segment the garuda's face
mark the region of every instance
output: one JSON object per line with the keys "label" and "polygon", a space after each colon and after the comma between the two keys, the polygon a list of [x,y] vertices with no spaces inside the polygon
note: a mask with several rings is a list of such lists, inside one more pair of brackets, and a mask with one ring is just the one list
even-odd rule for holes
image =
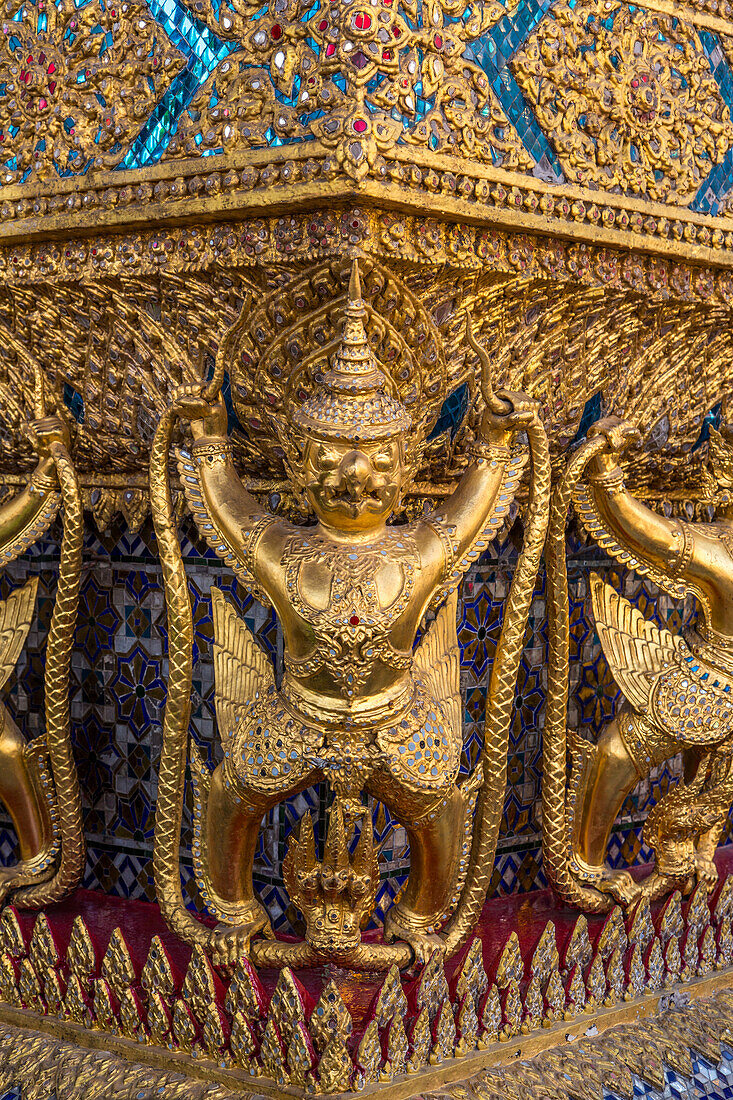
{"label": "garuda's face", "polygon": [[401,440],[397,438],[371,443],[354,444],[346,442],[326,441],[311,438],[307,443],[304,458],[307,497],[319,521],[340,531],[360,533],[379,528],[390,516],[396,505],[404,475],[403,450]]}

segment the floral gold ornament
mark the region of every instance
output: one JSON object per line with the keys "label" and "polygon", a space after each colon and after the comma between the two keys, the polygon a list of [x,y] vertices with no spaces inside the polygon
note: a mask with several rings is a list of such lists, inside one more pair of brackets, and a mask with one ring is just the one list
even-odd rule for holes
{"label": "floral gold ornament", "polygon": [[82,6],[67,0],[57,3],[38,3],[6,5],[0,38],[0,178],[5,185],[26,178],[29,172],[36,181],[57,179],[60,173],[87,171],[90,166],[111,167],[120,161],[161,94],[183,66],[183,61],[142,4],[130,0],[105,5],[95,0]]}
{"label": "floral gold ornament", "polygon": [[[335,957],[368,970],[457,950],[469,935],[486,895],[506,773],[506,747],[521,641],[544,536],[549,469],[546,442],[534,402],[522,394],[493,395],[489,360],[467,328],[467,340],[482,362],[484,401],[478,449],[454,493],[438,510],[410,524],[389,524],[420,442],[410,439],[411,416],[369,343],[357,263],[344,301],[341,339],[325,361],[310,397],[292,393],[286,419],[272,423],[305,508],[317,515],[316,526],[295,526],[267,513],[245,490],[232,465],[224,409],[217,399],[226,359],[248,318],[249,302],[220,346],[213,382],[184,388],[160,422],[150,464],[153,511],[165,574],[169,621],[170,677],[156,815],[155,869],[157,890],[165,918],[179,936],[204,946],[221,965],[232,966],[243,952],[261,965],[291,965]],[[186,911],[181,898],[178,849],[187,745],[191,626],[182,559],[172,520],[167,465],[172,425],[177,416],[191,421],[194,444],[178,458],[182,482],[201,532],[248,586],[276,607],[285,631],[285,676],[279,689],[268,661],[223,595],[214,595],[217,713],[225,760],[212,774],[191,748],[196,794],[195,864],[203,896],[222,928],[210,932]],[[461,739],[455,589],[468,563],[482,549],[517,487],[527,457],[511,443],[519,426],[530,433],[533,469],[526,541],[515,576],[490,690],[484,763],[462,786],[456,783]],[[325,778],[335,795],[325,859],[317,865],[305,822],[288,858],[288,883],[308,922],[305,942],[292,945],[254,938],[271,935],[268,916],[253,892],[252,863],[262,815],[286,796]],[[352,866],[348,844],[365,790],[384,802],[407,830],[413,855],[409,884],[387,915],[384,944],[365,945],[356,934],[376,885],[368,826],[363,826]],[[428,606],[438,607],[436,618],[413,654],[414,635]]]}
{"label": "floral gold ornament", "polygon": [[534,164],[501,106],[484,70],[467,56],[467,48],[505,15],[505,8],[495,0],[477,0],[466,7],[449,0],[435,0],[424,10],[412,0],[397,4],[390,0],[373,3],[355,0],[340,4],[271,0],[267,6],[186,0],[186,6],[217,34],[239,46],[220,63],[196,95],[169,148],[169,156],[191,156],[201,147],[228,152],[272,144],[273,139],[291,143],[315,136],[334,157],[324,165],[327,177],[339,172],[361,182],[370,171],[378,172],[385,156],[402,142],[511,169],[528,169]]}
{"label": "floral gold ornament", "polygon": [[654,200],[688,205],[713,167],[720,164],[733,143],[733,126],[728,108],[712,75],[699,33],[682,19],[602,0],[587,3],[555,5],[511,63],[519,83],[559,155],[569,181],[646,196]]}
{"label": "floral gold ornament", "polygon": [[[550,683],[544,745],[543,836],[547,875],[560,896],[591,911],[610,907],[613,899],[628,907],[642,898],[655,899],[677,888],[689,891],[696,881],[710,892],[719,879],[713,857],[733,800],[731,733],[733,726],[733,524],[732,520],[733,450],[729,437],[710,427],[710,480],[714,483],[717,512],[714,522],[692,523],[660,516],[628,493],[618,456],[639,436],[631,422],[609,417],[590,428],[588,441],[573,455],[554,494],[548,538],[548,577],[551,601]],[[679,599],[694,593],[700,610],[696,622],[680,635],[658,627],[598,576],[591,577],[593,610],[604,653],[625,700],[595,745],[573,732],[568,747],[565,736],[569,629],[567,577],[564,554],[564,530],[571,497],[581,523],[602,549]],[[645,826],[645,838],[656,852],[654,871],[637,883],[625,869],[612,871],[603,864],[610,831],[627,793],[657,765],[682,752],[683,775],[650,813]],[[571,775],[566,780],[568,748]]]}
{"label": "floral gold ornament", "polygon": [[[28,423],[28,435],[39,459],[26,488],[0,507],[0,565],[9,564],[45,534],[63,505],[64,532],[61,544],[58,585],[47,644],[45,674],[45,732],[28,743],[5,707],[0,702],[0,799],[10,815],[18,838],[20,861],[0,871],[0,897],[21,906],[38,907],[61,899],[79,883],[86,859],[78,779],[71,746],[69,683],[72,644],[76,618],[81,571],[83,517],[79,485],[69,454],[69,428],[59,414],[46,415],[41,365],[21,351],[35,381],[35,418]],[[0,604],[0,678],[5,684],[21,652],[34,614],[37,581],[34,577]]]}

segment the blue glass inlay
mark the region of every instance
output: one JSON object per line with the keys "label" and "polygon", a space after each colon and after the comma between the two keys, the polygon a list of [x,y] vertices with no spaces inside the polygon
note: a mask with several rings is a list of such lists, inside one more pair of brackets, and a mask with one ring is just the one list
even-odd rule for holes
{"label": "blue glass inlay", "polygon": [[[724,201],[733,186],[733,149],[730,149],[721,162],[713,167],[710,173],[699,189],[689,208],[695,212],[715,215],[720,212]],[[725,103],[733,114],[733,76],[717,35],[707,30],[699,30],[704,52]]]}
{"label": "blue glass inlay", "polygon": [[695,443],[691,449],[692,453],[696,450],[709,440],[710,426],[717,430],[720,428],[722,413],[722,400],[713,406],[704,417],[699,436]]}
{"label": "blue glass inlay", "polygon": [[65,404],[79,424],[83,423],[85,418],[85,410],[84,401],[82,395],[77,391],[67,382],[64,382],[63,399]]}
{"label": "blue glass inlay", "polygon": [[464,382],[453,391],[445,400],[441,408],[434,426],[428,436],[428,440],[431,440],[449,429],[453,440],[468,410],[469,392],[468,382]]}
{"label": "blue glass inlay", "polygon": [[497,23],[486,36],[467,48],[465,56],[474,61],[484,70],[501,105],[527,150],[537,163],[535,174],[544,179],[554,182],[562,181],[564,176],[559,162],[508,66],[508,62],[524,44],[551,6],[553,0],[523,0],[517,8]]}
{"label": "blue glass inlay", "polygon": [[577,432],[570,442],[570,447],[584,440],[591,426],[601,418],[603,405],[601,391],[598,391],[586,401],[581,417]]}
{"label": "blue glass inlay", "polygon": [[134,168],[158,162],[176,129],[179,117],[219,63],[237,48],[239,44],[224,42],[193,17],[175,0],[150,0],[148,5],[152,15],[162,27],[174,46],[187,58],[186,68],[179,73],[146,122],[128,152],[119,165],[120,169]]}

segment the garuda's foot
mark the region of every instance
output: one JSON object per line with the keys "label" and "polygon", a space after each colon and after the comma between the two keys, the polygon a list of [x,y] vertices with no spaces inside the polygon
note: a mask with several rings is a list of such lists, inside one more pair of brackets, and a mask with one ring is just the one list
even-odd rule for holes
{"label": "garuda's foot", "polygon": [[242,918],[235,926],[219,925],[210,933],[208,944],[213,964],[225,971],[232,972],[242,957],[249,957],[251,940],[258,935],[274,938],[269,916],[263,907],[255,901],[249,910],[244,913]]}
{"label": "garuda's foot", "polygon": [[650,903],[677,890],[681,890],[683,894],[689,893],[694,883],[694,875],[669,874],[656,869],[639,883],[640,895],[646,898]]}
{"label": "garuda's foot", "polygon": [[641,895],[641,885],[635,881],[628,871],[614,871],[606,865],[601,864],[593,865],[586,862],[576,855],[571,865],[571,874],[579,886],[583,889],[593,888],[603,894],[607,894],[623,907],[630,907]]}
{"label": "garuda's foot", "polygon": [[385,919],[385,930],[384,937],[386,942],[393,942],[397,939],[407,943],[414,953],[416,965],[425,965],[437,950],[443,956],[446,950],[444,940],[438,935],[417,930],[411,927],[402,914],[395,914],[395,906],[388,913]]}
{"label": "garuda's foot", "polygon": [[702,855],[698,852],[695,857],[695,873],[697,882],[703,885],[709,894],[712,892],[718,881],[719,873],[712,859]]}
{"label": "garuda's foot", "polygon": [[50,849],[45,849],[30,859],[21,861],[10,867],[0,868],[0,905],[4,904],[10,894],[17,889],[51,878],[54,872],[54,863]]}
{"label": "garuda's foot", "polygon": [[595,885],[601,892],[609,894],[622,907],[627,908],[634,904],[643,894],[643,884],[635,881],[628,871],[619,871],[615,872],[605,869],[604,875]]}
{"label": "garuda's foot", "polygon": [[16,867],[9,867],[7,868],[0,868],[0,905],[4,904],[8,896],[16,885]]}

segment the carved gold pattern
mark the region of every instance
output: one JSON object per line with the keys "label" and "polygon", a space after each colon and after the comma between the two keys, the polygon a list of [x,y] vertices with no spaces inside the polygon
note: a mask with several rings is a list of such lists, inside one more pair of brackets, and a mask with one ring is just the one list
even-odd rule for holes
{"label": "carved gold pattern", "polygon": [[556,4],[511,62],[517,79],[559,155],[568,178],[574,182],[630,192],[673,203],[689,204],[713,166],[721,162],[733,142],[733,125],[695,29],[681,20],[598,0],[576,5]]}
{"label": "carved gold pattern", "polygon": [[[337,6],[319,2],[314,6],[291,0],[287,3],[216,5],[207,0],[186,0],[186,5],[215,32],[240,46],[218,65],[196,95],[166,155],[189,157],[199,152],[198,145],[230,155],[240,150],[268,145],[272,131],[285,143],[315,136],[334,156],[323,165],[326,177],[341,172],[358,181],[377,171],[399,140],[430,149],[433,154],[446,153],[512,169],[529,169],[533,162],[495,96],[486,73],[466,56],[466,48],[504,15],[505,8],[494,0],[475,0],[465,9],[451,0],[432,3],[428,20],[414,2],[365,4],[360,0]],[[283,100],[292,97],[296,80],[299,88],[294,106]],[[418,115],[417,98],[427,101],[427,110]]]}
{"label": "carved gold pattern", "polygon": [[[460,240],[442,225],[433,258],[449,253],[457,264],[485,266],[487,273],[475,284],[456,272],[430,275],[418,265],[407,278],[392,260],[363,262],[365,303],[377,323],[388,286],[392,305],[375,351],[396,352],[407,369],[415,370],[415,357],[404,350],[424,325],[444,364],[435,374],[448,393],[465,381],[477,386],[476,362],[461,353],[460,317],[451,306],[457,293],[473,303],[483,344],[498,352],[499,318],[507,313],[506,348],[497,358],[497,381],[527,387],[538,394],[556,455],[574,435],[586,400],[603,390],[612,411],[635,419],[647,443],[627,464],[628,487],[644,499],[669,501],[679,514],[686,499],[696,500],[700,517],[707,506],[700,451],[688,454],[699,430],[695,423],[723,394],[727,355],[727,313],[733,294],[724,277],[558,245],[554,251],[529,238],[488,237],[474,232]],[[85,415],[74,434],[74,455],[85,503],[103,529],[118,510],[135,528],[149,509],[145,467],[154,422],[176,385],[190,380],[203,365],[208,348],[222,337],[252,283],[252,272],[235,270],[239,237],[216,231],[207,253],[229,269],[225,279],[220,271],[155,275],[146,270],[120,288],[97,281],[93,290],[67,282],[15,296],[3,306],[0,380],[4,408],[0,420],[5,470],[23,468],[31,457],[22,429],[24,404],[30,400],[28,373],[15,349],[20,341],[42,353],[29,301],[44,317],[44,339],[55,354],[46,359],[49,385],[57,391],[67,384],[83,398]],[[248,484],[265,503],[276,492],[284,509],[292,506],[292,494],[266,418],[257,418],[256,389],[264,385],[280,403],[284,386],[267,382],[268,366],[293,370],[273,316],[279,295],[289,304],[282,319],[298,317],[295,301],[299,286],[314,301],[306,279],[292,277],[280,291],[266,290],[266,308],[256,313],[267,325],[264,348],[251,329],[240,336],[250,363],[238,361],[232,397],[255,443],[233,433],[234,460],[248,471]],[[448,490],[465,464],[478,414],[472,409],[455,439],[443,434],[424,449],[417,485],[434,496]],[[194,367],[190,371],[151,325],[146,302],[153,300],[178,344],[183,341]],[[343,292],[346,265],[341,260],[337,279],[316,262],[317,278],[337,300]],[[417,260],[418,226],[402,218],[401,252]],[[185,229],[160,242],[164,255],[180,257]],[[263,223],[266,265],[273,254],[278,221]],[[96,345],[89,345],[90,317],[99,310],[104,317],[94,324]],[[333,319],[323,318],[326,335],[338,330],[338,309]],[[376,230],[380,220],[360,213],[365,229]],[[590,289],[606,286],[604,303]],[[563,356],[567,367],[558,375],[554,365]],[[341,218],[333,218],[330,225],[340,233]],[[414,324],[403,319],[416,310]],[[502,273],[500,286],[490,272]],[[111,466],[118,474],[99,474]],[[176,495],[176,515],[183,503]]]}
{"label": "carved gold pattern", "polygon": [[94,1],[80,7],[69,0],[57,4],[35,6],[12,2],[5,7],[0,47],[0,134],[2,141],[0,179],[4,185],[21,180],[58,181],[60,172],[109,167],[118,163],[155,104],[185,63],[142,3],[125,0],[117,8]]}

